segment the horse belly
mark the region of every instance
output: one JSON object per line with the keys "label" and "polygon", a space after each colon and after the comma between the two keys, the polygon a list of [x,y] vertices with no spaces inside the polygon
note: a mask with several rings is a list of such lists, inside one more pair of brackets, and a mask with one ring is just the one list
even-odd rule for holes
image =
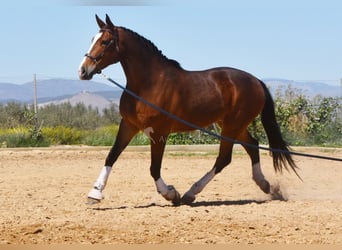
{"label": "horse belly", "polygon": [[[206,97],[202,96],[198,96],[194,99],[188,98],[188,100],[178,107],[173,113],[177,114],[182,119],[198,127],[206,127],[214,123],[223,118],[224,114],[224,103],[221,97],[216,95],[211,98]],[[178,121],[172,122],[172,132],[188,131],[196,129]]]}

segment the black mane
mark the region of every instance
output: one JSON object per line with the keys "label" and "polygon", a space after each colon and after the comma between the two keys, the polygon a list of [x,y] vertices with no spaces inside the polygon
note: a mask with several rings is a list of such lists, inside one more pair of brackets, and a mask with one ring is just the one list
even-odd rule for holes
{"label": "black mane", "polygon": [[149,40],[137,33],[129,29],[124,27],[119,27],[130,33],[144,44],[146,48],[150,50],[152,52],[158,55],[164,60],[179,68],[181,68],[181,67],[180,63],[175,60],[171,59],[170,59],[163,54],[161,50],[160,50]]}

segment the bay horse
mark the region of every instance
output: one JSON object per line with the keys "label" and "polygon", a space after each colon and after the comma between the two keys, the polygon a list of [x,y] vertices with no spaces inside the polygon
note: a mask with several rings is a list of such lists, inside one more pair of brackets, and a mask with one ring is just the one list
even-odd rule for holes
{"label": "bay horse", "polygon": [[[120,62],[127,80],[126,88],[142,98],[176,116],[200,127],[205,127],[217,122],[221,128],[221,135],[257,146],[259,142],[251,136],[247,129],[248,125],[261,113],[261,119],[268,138],[270,147],[277,150],[271,153],[275,170],[280,172],[291,169],[298,175],[296,171],[297,166],[288,151],[288,147],[281,134],[280,129],[276,121],[273,101],[269,91],[263,82],[247,72],[229,67],[222,67],[199,71],[188,71],[182,68],[177,61],[169,59],[150,41],[133,31],[113,24],[107,14],[105,22],[96,15],[96,20],[100,30],[94,37],[90,47],[79,67],[79,78],[83,80],[89,80],[107,66]],[[221,139],[220,143],[219,152],[213,167],[185,193],[182,197],[172,185],[166,185],[161,176],[161,165],[167,138],[170,133],[193,130],[193,128],[174,120],[133,97],[124,91],[119,106],[122,118],[116,140],[106,158],[105,163],[93,187],[89,193],[87,198],[98,202],[104,198],[103,192],[113,165],[134,136],[140,131],[144,131],[149,137],[151,141],[151,158],[150,173],[154,180],[157,191],[167,200],[176,205],[183,204],[190,204],[194,201],[197,194],[202,191],[207,184],[231,162],[233,142]],[[263,192],[270,193],[271,187],[262,172],[260,164],[259,149],[242,144],[251,159],[253,179]]]}

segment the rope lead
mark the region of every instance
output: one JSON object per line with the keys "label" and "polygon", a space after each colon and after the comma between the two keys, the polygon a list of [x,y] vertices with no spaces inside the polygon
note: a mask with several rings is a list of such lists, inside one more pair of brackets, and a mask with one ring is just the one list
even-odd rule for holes
{"label": "rope lead", "polygon": [[103,73],[101,74],[104,78],[132,96],[150,107],[171,118],[192,128],[203,132],[218,139],[227,141],[235,144],[239,144],[245,146],[267,151],[294,155],[306,157],[316,158],[325,160],[338,161],[342,162],[342,158],[338,158],[316,155],[308,154],[304,153],[289,151],[282,150],[280,149],[276,149],[260,146],[255,145],[224,136],[215,133],[191,123],[161,108],[139,96],[130,90],[121,85],[110,78]]}

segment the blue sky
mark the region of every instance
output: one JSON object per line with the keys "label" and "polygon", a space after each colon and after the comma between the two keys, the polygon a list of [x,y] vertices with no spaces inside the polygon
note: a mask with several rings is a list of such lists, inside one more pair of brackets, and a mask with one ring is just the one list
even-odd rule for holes
{"label": "blue sky", "polygon": [[[131,0],[127,1],[121,0],[65,0],[59,1],[35,0],[25,1],[13,0],[3,2],[0,10],[1,52],[0,67],[0,82],[24,83],[32,80],[33,73],[37,73],[37,78],[61,78],[78,79],[77,70],[83,56],[90,46],[90,40],[98,31],[94,16],[96,14],[103,18],[107,12],[115,24],[132,29],[152,41],[168,57],[176,60],[187,70],[197,70],[220,66],[228,66],[243,69],[260,78],[280,78],[304,81],[309,80],[325,82],[329,84],[338,85],[342,74],[342,0],[289,0],[285,1],[267,0],[189,0]],[[104,72],[124,84],[125,78],[119,64],[107,68]],[[103,81],[98,75],[94,80]]]}

